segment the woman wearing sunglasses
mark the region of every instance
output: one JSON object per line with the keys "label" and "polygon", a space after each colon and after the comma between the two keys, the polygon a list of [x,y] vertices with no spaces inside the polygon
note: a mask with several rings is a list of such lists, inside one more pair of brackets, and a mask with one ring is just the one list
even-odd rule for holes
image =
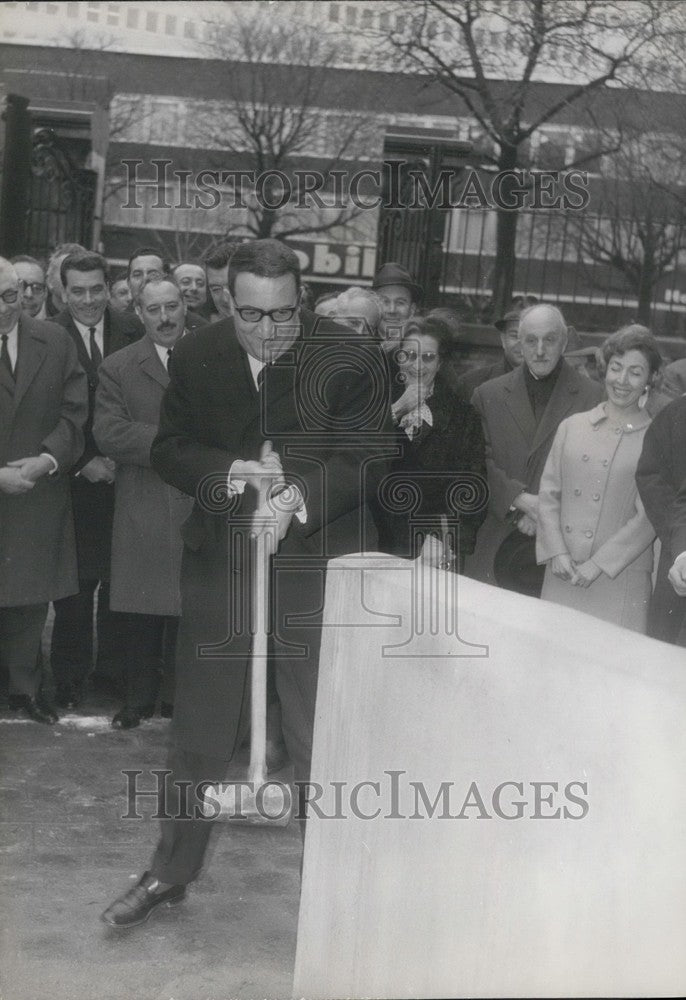
{"label": "woman wearing sunglasses", "polygon": [[448,359],[452,345],[450,330],[438,318],[411,318],[405,328],[402,341],[396,355],[398,369],[399,395],[391,407],[397,430],[399,455],[395,460],[382,497],[383,515],[382,532],[388,551],[413,559],[423,550],[424,558],[460,570],[466,554],[473,551],[478,529],[485,516],[487,498],[484,441],[480,418],[473,407],[457,398],[451,388]]}

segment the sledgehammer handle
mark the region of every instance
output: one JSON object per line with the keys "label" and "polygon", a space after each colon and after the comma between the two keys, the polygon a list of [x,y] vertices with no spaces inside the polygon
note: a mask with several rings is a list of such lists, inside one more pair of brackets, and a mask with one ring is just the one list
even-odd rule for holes
{"label": "sledgehammer handle", "polygon": [[[250,760],[248,780],[259,786],[266,781],[266,734],[267,694],[268,619],[269,597],[269,538],[256,524],[257,533],[254,549],[255,559],[252,576],[252,607],[254,634],[253,639],[251,665],[251,735]],[[276,530],[268,527],[268,531]]]}

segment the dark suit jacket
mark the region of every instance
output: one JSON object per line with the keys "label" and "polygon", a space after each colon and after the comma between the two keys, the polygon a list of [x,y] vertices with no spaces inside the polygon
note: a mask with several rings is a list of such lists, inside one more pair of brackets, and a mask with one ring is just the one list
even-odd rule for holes
{"label": "dark suit jacket", "polygon": [[674,400],[657,414],[646,432],[641,456],[637,467],[636,481],[646,512],[662,543],[654,593],[652,598],[649,617],[649,635],[666,641],[686,645],[686,598],[676,595],[667,577],[670,568],[677,555],[686,550],[686,499],[680,491],[686,482],[686,396]]}
{"label": "dark suit jacket", "polygon": [[[174,734],[180,746],[217,757],[230,757],[236,736],[251,637],[241,626],[241,610],[250,600],[244,592],[246,552],[244,545],[257,497],[249,485],[241,498],[227,503],[225,482],[235,459],[257,459],[263,442],[270,439],[281,457],[287,479],[297,483],[305,499],[307,519],[303,525],[294,517],[275,562],[283,566],[294,560],[299,576],[281,595],[276,580],[276,622],[281,620],[280,605],[295,601],[294,611],[318,616],[321,597],[320,579],[327,558],[376,546],[376,534],[368,506],[387,467],[391,429],[385,364],[376,345],[351,335],[350,330],[329,325],[330,334],[320,339],[312,337],[313,316],[303,311],[304,335],[275,363],[266,368],[263,389],[257,393],[245,352],[236,339],[232,320],[223,320],[184,338],[175,349],[170,368],[171,381],[163,399],[159,431],[151,450],[152,466],[166,482],[195,498],[194,510],[182,530],[185,546],[182,567],[182,616],[177,657],[177,689]],[[313,623],[311,649],[303,652],[303,677],[316,670],[317,625]]]}
{"label": "dark suit jacket", "polygon": [[34,320],[22,312],[18,326],[19,348],[15,383],[4,366],[0,364],[0,464],[50,451],[59,464],[59,474],[42,477],[31,491],[20,495],[0,494],[0,606],[14,606],[45,602],[77,592],[76,558],[68,473],[83,449],[83,428],[87,415],[87,383],[73,343],[62,328],[53,323]]}
{"label": "dark suit jacket", "polygon": [[482,418],[486,444],[486,457],[490,497],[488,518],[480,530],[470,574],[486,582],[493,582],[492,562],[499,545],[513,527],[506,517],[514,499],[523,490],[537,495],[541,477],[554,436],[561,421],[572,414],[592,409],[605,395],[601,385],[577,373],[564,361],[554,389],[541,420],[537,426],[529,399],[522,365],[501,377],[482,383],[474,392],[472,402]]}
{"label": "dark suit jacket", "polygon": [[[84,428],[85,444],[82,456],[72,471],[72,495],[76,533],[80,579],[109,579],[109,572],[114,493],[112,485],[107,483],[92,483],[77,474],[92,458],[101,454],[93,436],[92,430],[98,374],[69,311],[58,314],[54,321],[64,327],[70,335],[76,347],[79,361],[87,375],[88,383],[88,417]],[[104,316],[104,358],[139,338],[142,327],[124,313],[118,313],[107,306]]]}

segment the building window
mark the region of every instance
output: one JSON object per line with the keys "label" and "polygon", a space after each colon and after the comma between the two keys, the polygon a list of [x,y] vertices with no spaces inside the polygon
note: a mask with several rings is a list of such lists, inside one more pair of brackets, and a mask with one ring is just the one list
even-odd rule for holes
{"label": "building window", "polygon": [[127,8],[127,26],[134,29],[138,28],[139,20],[139,10],[136,8]]}
{"label": "building window", "polygon": [[196,39],[196,27],[195,22],[191,21],[184,21],[184,34],[186,38]]}
{"label": "building window", "polygon": [[360,25],[363,28],[370,28],[372,25],[373,16],[371,10],[366,10],[362,11]]}
{"label": "building window", "polygon": [[49,2],[45,4],[46,13],[51,14],[58,14],[58,7],[57,3]]}
{"label": "building window", "polygon": [[67,16],[70,18],[75,18],[79,16],[79,4],[75,2],[67,3]]}
{"label": "building window", "polygon": [[390,26],[390,14],[386,11],[379,14],[379,25],[380,29],[385,30],[389,30]]}
{"label": "building window", "polygon": [[177,20],[176,16],[168,15],[167,14],[165,24],[165,30],[166,34],[171,35],[175,35],[177,28]]}
{"label": "building window", "polygon": [[92,3],[88,3],[87,12],[87,20],[93,22],[98,22],[100,12],[98,3],[94,3],[90,2]]}
{"label": "building window", "polygon": [[565,167],[567,159],[568,136],[564,133],[553,132],[549,133],[540,133],[538,141],[538,147],[534,160],[534,168],[544,170],[559,170]]}
{"label": "building window", "polygon": [[146,30],[152,32],[157,31],[158,21],[158,16],[157,12],[153,11],[147,11],[146,14]]}
{"label": "building window", "polygon": [[351,26],[355,26],[357,22],[357,13],[356,9],[352,6],[346,6],[346,18],[347,24]]}
{"label": "building window", "polygon": [[120,12],[118,4],[108,4],[107,24],[113,26],[118,26],[120,19]]}
{"label": "building window", "polygon": [[178,141],[179,121],[179,106],[177,102],[169,100],[161,100],[153,99],[151,105],[149,141],[153,143],[168,143],[173,144]]}
{"label": "building window", "polygon": [[330,3],[328,10],[328,17],[330,21],[337,22],[339,21],[339,11],[338,7],[336,3]]}

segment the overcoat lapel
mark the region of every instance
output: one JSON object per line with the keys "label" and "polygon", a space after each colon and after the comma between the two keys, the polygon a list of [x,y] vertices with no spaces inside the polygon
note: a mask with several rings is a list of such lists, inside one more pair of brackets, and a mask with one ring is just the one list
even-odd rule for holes
{"label": "overcoat lapel", "polygon": [[154,344],[146,334],[139,342],[140,367],[144,371],[146,375],[159,384],[165,389],[169,383],[169,375],[156,350]]}
{"label": "overcoat lapel", "polygon": [[526,441],[531,442],[536,432],[535,418],[528,395],[522,365],[512,371],[504,386],[505,391],[503,397],[506,405]]}
{"label": "overcoat lapel", "polygon": [[44,361],[47,351],[47,346],[43,336],[35,333],[24,319],[20,316],[18,332],[18,360],[15,374],[16,380],[14,391],[14,409],[18,407],[23,397]]}

